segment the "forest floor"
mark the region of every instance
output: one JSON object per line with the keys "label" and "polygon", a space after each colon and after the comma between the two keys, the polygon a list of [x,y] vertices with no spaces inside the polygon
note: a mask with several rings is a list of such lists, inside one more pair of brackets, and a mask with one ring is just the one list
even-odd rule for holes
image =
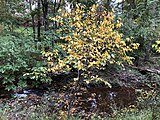
{"label": "forest floor", "polygon": [[[90,84],[87,86],[82,85],[75,88],[74,82],[72,80],[76,75],[76,73],[73,73],[66,75],[53,76],[53,81],[51,85],[43,85],[38,88],[27,88],[23,90],[13,94],[11,98],[4,97],[6,93],[1,93],[0,106],[0,119],[5,120],[23,120],[21,119],[30,120],[34,119],[41,120],[51,120],[55,119],[64,120],[69,119],[73,120],[82,119],[91,119],[95,120],[100,119],[107,119],[120,120],[118,119],[127,120],[160,120],[160,62],[156,60],[156,64],[149,64],[137,67],[133,66],[128,66],[122,69],[118,69],[113,67],[108,66],[106,70],[100,71],[94,71],[101,77],[109,82],[112,86],[111,88],[102,84]],[[63,82],[58,82],[61,80]]]}

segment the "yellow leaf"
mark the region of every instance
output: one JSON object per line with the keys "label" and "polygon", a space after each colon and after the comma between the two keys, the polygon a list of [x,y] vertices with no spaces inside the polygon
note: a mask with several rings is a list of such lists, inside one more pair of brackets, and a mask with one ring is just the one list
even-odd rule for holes
{"label": "yellow leaf", "polygon": [[160,44],[160,40],[159,40],[155,42],[158,44]]}

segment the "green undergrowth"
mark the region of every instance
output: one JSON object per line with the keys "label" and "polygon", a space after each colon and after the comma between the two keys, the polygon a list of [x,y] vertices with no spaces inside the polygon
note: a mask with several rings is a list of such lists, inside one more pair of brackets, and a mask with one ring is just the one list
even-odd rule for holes
{"label": "green undergrowth", "polygon": [[33,86],[37,86],[42,83],[49,83],[50,81],[48,78],[42,75],[45,70],[44,66],[44,62],[41,58],[41,51],[39,48],[39,43],[35,40],[34,40],[32,32],[30,28],[24,28],[18,27],[20,28],[16,28],[13,32],[5,30],[1,32],[0,37],[0,77],[1,81],[0,83],[5,89],[9,91],[12,90],[21,89],[27,86],[29,80],[30,80]]}
{"label": "green undergrowth", "polygon": [[[146,110],[142,110],[134,112],[124,112],[118,113],[114,115],[105,117],[102,117],[98,115],[92,115],[87,119],[94,120],[159,120],[160,118],[160,113],[158,112],[156,113],[152,111],[154,110],[148,109],[144,109]],[[22,111],[21,113],[21,117],[16,116],[16,114],[12,115],[7,115],[4,110],[3,113],[1,110],[0,116],[0,120],[8,120],[12,118],[13,120],[17,119],[20,120],[24,119],[31,120],[58,120],[56,119],[63,120],[84,120],[88,118],[83,118],[76,116],[78,117],[70,116],[72,117],[67,117],[67,115],[63,114],[61,116],[57,116],[57,115],[53,113],[54,114],[49,115],[45,113],[35,113],[37,112],[28,113],[28,114],[25,118],[23,117],[24,113]]]}

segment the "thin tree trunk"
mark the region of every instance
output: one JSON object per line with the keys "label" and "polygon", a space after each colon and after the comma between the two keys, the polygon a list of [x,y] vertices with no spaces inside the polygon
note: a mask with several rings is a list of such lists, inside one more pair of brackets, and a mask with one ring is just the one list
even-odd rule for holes
{"label": "thin tree trunk", "polygon": [[[34,41],[35,39],[35,24],[34,20],[35,22],[34,16],[35,15],[31,14],[32,21],[32,25],[33,35]],[[30,13],[31,11],[32,13],[32,4],[31,0],[29,0]]]}
{"label": "thin tree trunk", "polygon": [[[56,14],[56,13],[60,7],[62,0],[59,1],[59,3],[55,2],[57,1],[55,0],[54,4],[53,15],[54,17]],[[54,31],[57,27],[57,22],[55,21],[53,21],[53,29]]]}
{"label": "thin tree trunk", "polygon": [[[54,4],[53,15],[55,18],[56,8],[56,3],[57,5],[56,1],[57,0],[55,0]],[[53,21],[53,30],[55,30],[56,26],[56,21]]]}
{"label": "thin tree trunk", "polygon": [[41,22],[40,9],[40,0],[38,0],[38,11],[37,15],[38,19],[37,32],[37,38],[39,42],[41,41],[40,37],[41,33],[40,28],[41,30]]}
{"label": "thin tree trunk", "polygon": [[43,17],[43,21],[44,19],[43,23],[45,31],[49,30],[48,29],[48,21],[47,17],[48,13],[48,1],[46,0],[42,1],[44,0],[41,0],[42,5]]}

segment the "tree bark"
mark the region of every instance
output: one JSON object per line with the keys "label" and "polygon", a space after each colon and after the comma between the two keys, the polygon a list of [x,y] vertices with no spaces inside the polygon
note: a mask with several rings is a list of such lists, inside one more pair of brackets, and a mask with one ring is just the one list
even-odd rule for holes
{"label": "tree bark", "polygon": [[47,20],[48,12],[48,1],[46,0],[42,1],[44,0],[41,0],[42,5],[43,17],[43,23],[45,31],[49,30],[48,29],[48,18]]}
{"label": "tree bark", "polygon": [[[60,7],[61,5],[62,0],[59,0],[59,3],[55,2],[57,1],[55,0],[53,10],[53,15],[55,18],[56,13]],[[57,22],[55,21],[53,21],[53,29],[54,31],[57,27]]]}
{"label": "tree bark", "polygon": [[41,33],[40,28],[41,30],[41,22],[40,9],[41,5],[40,7],[40,0],[38,0],[38,4],[37,8],[38,6],[37,16],[38,20],[37,31],[37,38],[39,42],[41,41],[40,37]]}
{"label": "tree bark", "polygon": [[31,0],[29,0],[29,5],[31,14],[32,24],[33,35],[34,41],[35,39],[35,23],[34,20],[35,22],[34,15],[33,13],[32,15],[32,10],[33,12],[32,8],[32,4]]}

